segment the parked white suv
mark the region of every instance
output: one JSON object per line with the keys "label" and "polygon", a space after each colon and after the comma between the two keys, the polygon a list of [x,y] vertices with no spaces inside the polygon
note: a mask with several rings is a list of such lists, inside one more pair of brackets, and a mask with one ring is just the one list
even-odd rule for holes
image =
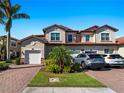
{"label": "parked white suv", "polygon": [[104,54],[103,57],[105,58],[105,62],[110,66],[117,66],[124,67],[124,58],[118,54]]}

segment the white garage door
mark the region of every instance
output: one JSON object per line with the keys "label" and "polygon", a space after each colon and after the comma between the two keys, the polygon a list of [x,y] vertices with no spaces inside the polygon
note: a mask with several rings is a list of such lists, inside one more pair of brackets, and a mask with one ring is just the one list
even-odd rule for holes
{"label": "white garage door", "polygon": [[38,51],[39,50],[35,51],[26,51],[25,62],[25,63],[32,64],[41,64],[41,54],[40,50]]}
{"label": "white garage door", "polygon": [[29,63],[32,64],[41,64],[41,54],[39,53],[30,53],[29,56]]}

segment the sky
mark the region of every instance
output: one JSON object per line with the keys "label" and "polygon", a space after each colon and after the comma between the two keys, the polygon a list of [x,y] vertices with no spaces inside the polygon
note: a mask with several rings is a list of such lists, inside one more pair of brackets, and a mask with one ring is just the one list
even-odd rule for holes
{"label": "sky", "polygon": [[[76,30],[80,30],[85,29],[94,25],[98,25],[101,26],[105,24],[107,24],[119,29],[118,33],[117,31],[116,33],[116,37],[124,36],[124,0],[11,0],[12,4],[20,4],[21,6],[20,14],[21,13],[27,13],[32,18],[28,19],[23,19],[15,20],[13,21],[13,25],[11,31],[11,35],[16,38],[21,39],[30,35],[43,34],[43,33],[42,29],[50,25],[55,24],[60,24],[71,28]],[[3,26],[0,25],[0,35],[5,35],[6,33]]]}

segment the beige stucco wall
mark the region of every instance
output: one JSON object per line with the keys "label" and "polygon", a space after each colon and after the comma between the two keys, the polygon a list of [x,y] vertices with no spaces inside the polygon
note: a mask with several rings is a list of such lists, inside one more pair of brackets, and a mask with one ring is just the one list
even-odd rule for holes
{"label": "beige stucco wall", "polygon": [[86,42],[86,40],[84,39],[86,39],[85,35],[88,35],[86,34],[90,35],[90,41],[88,42],[95,42],[95,34],[91,33],[81,33],[81,42]]}
{"label": "beige stucco wall", "polygon": [[[38,39],[34,38],[29,38],[31,39],[26,40],[21,43],[21,58],[25,58],[25,50],[40,50],[41,52],[41,59],[45,57],[44,56],[45,52],[44,54],[45,46],[43,42],[42,44],[42,41]],[[37,42],[34,44],[32,44],[32,42]]]}
{"label": "beige stucco wall", "polygon": [[59,42],[64,43],[65,43],[66,39],[65,33],[67,33],[65,31],[57,27],[53,27],[49,29],[45,32],[45,35],[46,39],[50,42],[54,42],[52,41],[51,40],[51,33],[55,33],[53,32],[58,33],[60,33],[60,41],[55,43],[61,43]]}
{"label": "beige stucco wall", "polygon": [[119,54],[124,57],[124,45],[120,45],[118,51]]}
{"label": "beige stucco wall", "polygon": [[[102,28],[97,31],[96,32],[96,42],[99,43],[101,42],[101,33],[109,33],[110,35],[110,41],[113,43],[115,43],[115,31],[112,30],[108,28],[104,27],[105,28]],[[105,43],[104,41],[103,43]]]}
{"label": "beige stucco wall", "polygon": [[[78,50],[84,49],[85,50],[90,50],[90,49],[98,51],[97,52],[97,53],[102,54],[104,54],[104,49],[113,49],[114,50],[113,53],[118,53],[118,46],[112,45],[66,45],[69,49]],[[53,47],[58,46],[56,45],[46,45],[46,47],[45,54],[46,52],[45,56],[47,56]]]}
{"label": "beige stucco wall", "polygon": [[[17,46],[11,46],[11,43],[10,46],[10,51],[17,52],[21,51],[20,50],[20,45],[21,44],[17,43],[19,41],[12,39],[10,40],[16,42],[16,45]],[[4,44],[6,45],[6,39],[5,37],[3,41],[1,38],[0,43],[1,45]]]}
{"label": "beige stucco wall", "polygon": [[71,34],[73,35],[73,42],[76,42],[76,37],[77,39],[76,34],[77,33],[66,32],[65,36],[66,34],[66,42],[68,42],[68,35]]}

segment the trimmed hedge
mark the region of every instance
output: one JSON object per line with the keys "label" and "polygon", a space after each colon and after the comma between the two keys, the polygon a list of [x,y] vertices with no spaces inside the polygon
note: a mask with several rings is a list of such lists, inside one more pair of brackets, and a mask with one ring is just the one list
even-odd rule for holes
{"label": "trimmed hedge", "polygon": [[0,62],[0,70],[5,70],[9,68],[9,64],[4,62]]}

